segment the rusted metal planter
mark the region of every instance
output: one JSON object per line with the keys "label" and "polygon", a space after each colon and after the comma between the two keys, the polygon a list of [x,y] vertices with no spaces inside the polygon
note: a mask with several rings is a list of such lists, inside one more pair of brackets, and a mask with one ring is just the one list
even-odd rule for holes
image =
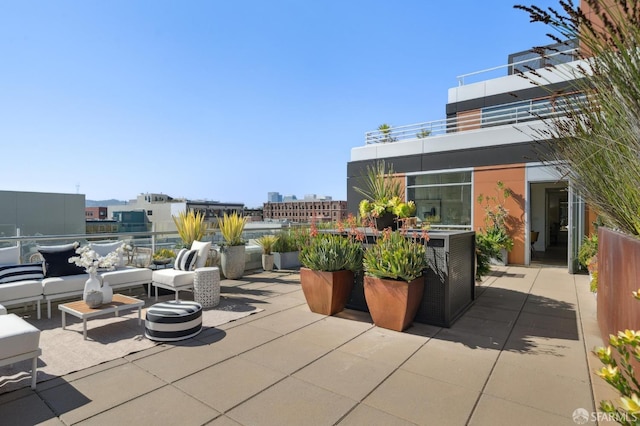
{"label": "rusted metal planter", "polygon": [[602,227],[598,227],[598,271],[597,312],[598,322],[602,338],[606,345],[609,340],[609,335],[626,329],[640,330],[640,302],[632,296],[632,291],[637,291],[640,287],[640,239]]}
{"label": "rusted metal planter", "polygon": [[368,276],[364,276],[364,294],[369,311],[373,321],[376,326],[397,331],[402,331],[411,325],[421,303],[424,290],[424,275],[410,282],[379,278]]}
{"label": "rusted metal planter", "polygon": [[334,315],[344,309],[354,284],[354,272],[346,270],[331,272],[313,270],[303,267],[300,271],[301,286],[308,305],[311,311],[317,313],[325,315]]}

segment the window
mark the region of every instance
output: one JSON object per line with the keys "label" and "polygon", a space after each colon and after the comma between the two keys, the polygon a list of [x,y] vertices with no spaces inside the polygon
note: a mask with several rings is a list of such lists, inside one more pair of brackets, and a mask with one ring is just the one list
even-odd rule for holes
{"label": "window", "polygon": [[416,202],[416,214],[421,220],[430,222],[433,227],[456,227],[471,228],[472,212],[471,180],[472,171],[457,171],[441,173],[429,173],[417,175],[411,175],[407,177],[407,199]]}
{"label": "window", "polygon": [[147,210],[147,215],[150,216],[153,214],[152,210]]}

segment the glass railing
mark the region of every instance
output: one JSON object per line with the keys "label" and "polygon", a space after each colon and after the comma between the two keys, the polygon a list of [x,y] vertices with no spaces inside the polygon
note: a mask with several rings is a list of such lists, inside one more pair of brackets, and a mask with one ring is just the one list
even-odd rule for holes
{"label": "glass railing", "polygon": [[[0,248],[15,246],[20,247],[20,261],[25,264],[34,261],[39,261],[38,254],[38,246],[60,245],[77,242],[83,245],[89,242],[122,241],[130,246],[129,259],[131,264],[138,265],[150,262],[151,254],[162,248],[174,249],[183,243],[176,231],[166,232],[141,232],[119,233],[88,234],[50,235],[36,235],[22,236],[18,228],[13,227],[0,234]],[[265,234],[275,234],[289,228],[268,228],[252,227],[245,229],[242,235],[244,240],[251,244],[251,241]],[[213,248],[218,248],[223,242],[222,236],[215,230],[207,235],[204,241],[212,241]],[[9,232],[16,235],[7,236]]]}

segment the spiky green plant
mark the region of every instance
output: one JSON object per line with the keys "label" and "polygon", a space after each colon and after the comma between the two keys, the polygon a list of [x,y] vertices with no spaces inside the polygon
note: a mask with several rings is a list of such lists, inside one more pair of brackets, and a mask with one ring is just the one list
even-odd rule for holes
{"label": "spiky green plant", "polygon": [[262,248],[263,254],[271,254],[273,250],[275,244],[278,239],[278,236],[266,234],[256,239],[257,244]]}
{"label": "spiky green plant", "polygon": [[196,240],[200,241],[203,240],[209,229],[209,224],[204,219],[204,215],[201,211],[196,212],[192,209],[187,212],[180,212],[178,216],[171,215],[176,227],[179,235],[186,247],[190,247],[193,241]]}
{"label": "spiky green plant", "polygon": [[399,180],[394,177],[393,165],[389,165],[388,172],[384,159],[376,162],[374,166],[367,166],[366,170],[366,174],[364,178],[365,188],[357,187],[353,189],[362,195],[369,201],[386,203],[394,197],[404,198],[404,192],[402,184]]}
{"label": "spiky green plant", "polygon": [[387,228],[378,238],[375,245],[368,248],[365,252],[363,262],[364,270],[366,274],[374,277],[401,280],[409,282],[422,275],[428,265],[427,263],[425,247],[420,238],[415,239],[404,235],[400,232],[392,232]]}
{"label": "spiky green plant", "polygon": [[226,245],[231,246],[245,245],[242,235],[247,219],[246,217],[242,217],[235,212],[231,214],[224,213],[223,218],[218,220],[218,227]]}
{"label": "spiky green plant", "polygon": [[330,272],[345,270],[358,271],[362,269],[362,262],[363,254],[362,245],[347,237],[329,234],[319,234],[311,238],[310,244],[302,248],[299,258],[302,265],[310,269],[314,270]]}
{"label": "spiky green plant", "polygon": [[[532,22],[543,22],[555,31],[550,35],[555,42],[563,43],[563,39],[578,39],[580,46],[580,57],[586,59],[583,66],[567,71],[566,67],[554,67],[551,72],[569,77],[574,85],[565,92],[584,92],[584,97],[557,96],[556,109],[563,114],[547,119],[547,128],[539,133],[540,140],[551,140],[547,145],[550,153],[542,158],[556,167],[560,176],[570,181],[588,203],[600,212],[608,225],[634,235],[640,235],[640,124],[640,2],[623,0],[606,1],[598,0],[583,0],[582,4],[591,7],[590,17],[570,1],[561,1],[558,10],[551,7],[547,10],[534,6],[514,6],[529,13]],[[535,71],[527,75],[533,83],[545,85],[549,81]]]}

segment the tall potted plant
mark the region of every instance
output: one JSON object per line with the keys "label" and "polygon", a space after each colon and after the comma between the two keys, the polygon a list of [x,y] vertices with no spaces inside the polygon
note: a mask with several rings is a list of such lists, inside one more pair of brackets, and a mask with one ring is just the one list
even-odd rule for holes
{"label": "tall potted plant", "polygon": [[365,178],[365,188],[355,187],[353,188],[365,197],[359,204],[359,212],[362,217],[370,218],[379,230],[389,227],[393,230],[397,230],[397,220],[409,217],[415,214],[416,207],[413,201],[404,202],[404,193],[402,182],[394,176],[393,167],[389,166],[389,170],[387,173],[385,162],[383,160],[376,162],[375,166],[368,166]]}
{"label": "tall potted plant", "polygon": [[223,218],[218,220],[218,225],[224,242],[221,248],[221,266],[224,276],[229,279],[236,279],[242,277],[245,267],[245,242],[242,238],[242,234],[246,222],[246,218],[241,216],[234,212],[230,215],[224,213]]}
{"label": "tall potted plant", "polygon": [[274,256],[272,252],[274,245],[278,239],[278,237],[274,235],[269,235],[267,234],[260,237],[256,240],[257,244],[262,248],[262,266],[265,271],[272,271],[274,264]]}
{"label": "tall potted plant", "polygon": [[300,277],[302,289],[309,308],[313,312],[325,315],[333,315],[343,310],[348,300],[354,284],[354,273],[362,269],[362,245],[351,238],[328,234],[318,234],[312,236],[309,244],[302,248],[300,255],[300,260],[303,266],[300,270]]}
{"label": "tall potted plant", "polygon": [[403,331],[411,324],[419,308],[424,290],[424,279],[423,272],[427,267],[427,261],[424,243],[426,238],[421,235],[414,237],[404,235],[400,232],[387,229],[377,238],[376,243],[365,251],[363,263],[365,273],[364,282],[365,299],[374,323],[377,326],[398,331]]}
{"label": "tall potted plant", "polygon": [[190,210],[187,212],[180,212],[178,216],[171,215],[176,227],[179,235],[185,247],[191,247],[193,241],[202,241],[207,233],[209,227],[207,222],[205,222],[205,218],[203,213],[199,211]]}

